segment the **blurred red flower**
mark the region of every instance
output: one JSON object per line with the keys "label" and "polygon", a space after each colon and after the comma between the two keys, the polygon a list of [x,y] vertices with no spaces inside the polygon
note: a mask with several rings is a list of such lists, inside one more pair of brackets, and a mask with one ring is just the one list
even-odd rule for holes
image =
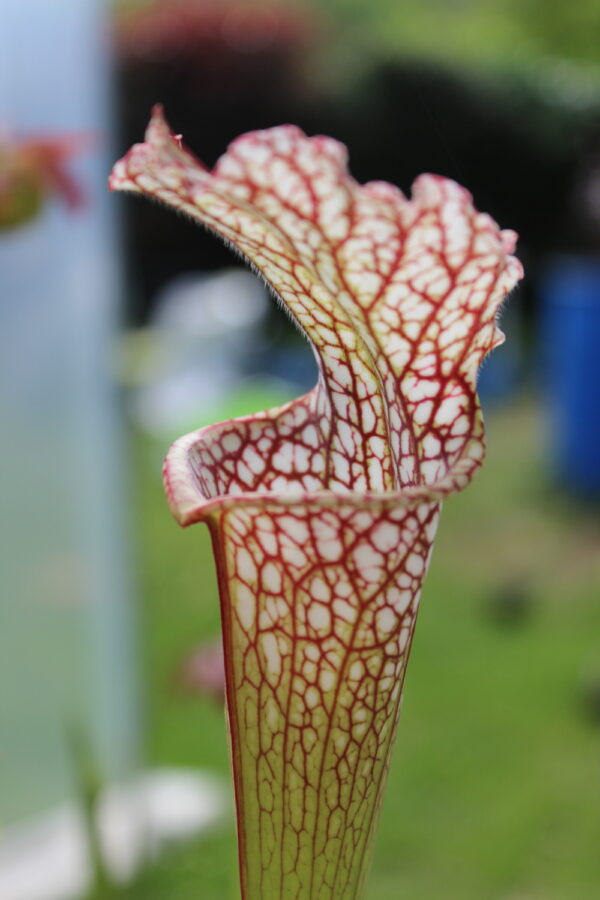
{"label": "blurred red flower", "polygon": [[187,655],[182,664],[178,676],[178,681],[181,688],[187,692],[194,694],[213,696],[217,701],[223,701],[225,694],[225,669],[222,642],[220,638],[200,645]]}
{"label": "blurred red flower", "polygon": [[36,215],[49,195],[56,195],[71,209],[80,208],[84,202],[84,192],[77,180],[69,171],[67,162],[89,145],[89,138],[81,135],[19,139],[7,139],[0,136],[0,229],[13,228],[28,221]]}

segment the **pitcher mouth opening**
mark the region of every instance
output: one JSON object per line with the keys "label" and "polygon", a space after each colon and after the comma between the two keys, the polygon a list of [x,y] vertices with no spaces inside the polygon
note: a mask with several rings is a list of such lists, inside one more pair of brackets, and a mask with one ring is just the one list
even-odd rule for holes
{"label": "pitcher mouth opening", "polygon": [[[298,504],[320,509],[342,506],[354,506],[372,510],[383,510],[395,507],[403,508],[424,503],[439,503],[450,493],[467,484],[470,479],[474,454],[485,452],[481,443],[476,441],[462,464],[458,463],[448,475],[435,484],[409,487],[394,491],[348,491],[332,490],[324,486],[314,490],[307,490],[300,486],[286,485],[284,489],[275,490],[258,487],[254,490],[245,490],[239,486],[222,493],[216,490],[214,481],[209,478],[199,461],[199,455],[207,437],[221,426],[212,425],[187,434],[173,443],[165,459],[163,467],[163,479],[169,507],[178,523],[185,527],[198,522],[207,521],[231,507],[252,507],[271,506],[292,507]],[[235,419],[221,425],[235,425],[239,420]]]}

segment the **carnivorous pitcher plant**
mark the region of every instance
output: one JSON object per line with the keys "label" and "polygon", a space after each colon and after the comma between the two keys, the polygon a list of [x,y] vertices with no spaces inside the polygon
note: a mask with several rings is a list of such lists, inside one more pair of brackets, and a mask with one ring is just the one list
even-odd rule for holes
{"label": "carnivorous pitcher plant", "polygon": [[361,897],[385,783],[422,583],[426,572],[442,499],[467,485],[484,454],[483,423],[475,391],[480,361],[504,338],[495,324],[499,306],[521,275],[521,264],[511,255],[516,237],[473,208],[470,193],[450,180],[429,174],[416,179],[410,200],[387,182],[356,183],[348,173],[346,148],[328,137],[307,137],[295,126],[283,126],[240,136],[210,172],[173,135],[157,107],[143,143],[133,147],[113,169],[111,188],[147,194],[185,213],[223,237],[258,270],[314,348],[320,374],[314,390],[284,406],[200,429],[176,441],[167,457],[163,474],[170,507],[182,526],[205,521],[212,535],[221,600],[228,718],[236,803],[242,896],[247,900],[351,900]]}

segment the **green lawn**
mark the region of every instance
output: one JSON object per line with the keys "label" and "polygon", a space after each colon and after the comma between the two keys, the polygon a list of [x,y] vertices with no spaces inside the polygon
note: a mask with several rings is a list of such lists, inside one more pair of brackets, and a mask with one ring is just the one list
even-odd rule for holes
{"label": "green lawn", "polygon": [[[582,686],[594,671],[600,676],[600,514],[582,508],[548,488],[541,456],[542,434],[531,404],[523,403],[489,416],[487,464],[469,489],[446,503],[428,578],[407,678],[403,711],[367,896],[368,900],[596,900],[600,895],[600,724],[586,714]],[[201,767],[228,778],[223,712],[214,701],[189,697],[178,688],[177,673],[181,658],[200,641],[218,633],[218,603],[207,531],[202,526],[180,531],[168,514],[158,476],[163,448],[138,437],[135,443],[142,632],[146,697],[147,755],[150,764]],[[126,895],[137,900],[229,900],[236,897],[236,861],[232,819],[219,830],[168,856]],[[527,615],[503,618],[499,613],[513,596],[530,601]]]}

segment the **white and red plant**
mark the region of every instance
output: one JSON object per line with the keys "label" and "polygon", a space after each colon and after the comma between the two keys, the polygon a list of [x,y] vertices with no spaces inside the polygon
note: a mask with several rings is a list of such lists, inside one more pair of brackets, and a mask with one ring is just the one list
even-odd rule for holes
{"label": "white and red plant", "polygon": [[288,125],[239,137],[210,172],[182,145],[156,109],[143,144],[134,146],[113,171],[111,187],[151,195],[196,219],[231,243],[262,274],[314,348],[321,376],[314,390],[285,406],[205,428],[177,440],[168,455],[163,475],[171,510],[182,525],[206,521],[212,534],[220,590],[226,674],[226,692],[237,811],[242,893],[245,900],[346,900],[361,897],[395,730],[420,593],[429,559],[442,499],[466,485],[484,456],[483,424],[476,394],[477,371],[484,356],[503,339],[495,323],[500,303],[522,274],[519,262],[511,255],[516,237],[474,209],[469,192],[447,179],[426,174],[415,181],[411,200],[388,183],[357,184],[348,173],[346,149],[328,137],[309,137]]}

